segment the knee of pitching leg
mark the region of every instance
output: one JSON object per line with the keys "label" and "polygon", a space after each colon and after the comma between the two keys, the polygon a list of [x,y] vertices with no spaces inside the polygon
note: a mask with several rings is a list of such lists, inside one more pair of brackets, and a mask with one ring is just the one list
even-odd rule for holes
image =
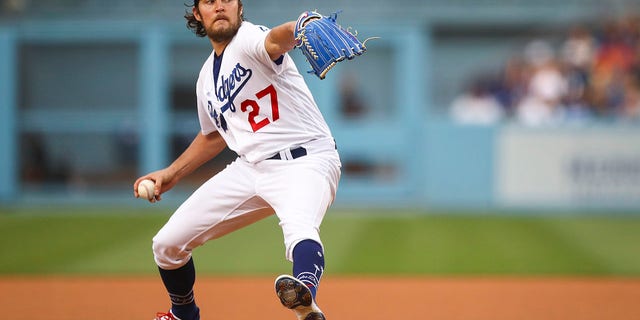
{"label": "knee of pitching leg", "polygon": [[158,266],[163,269],[168,270],[176,269],[182,266],[187,263],[191,256],[190,250],[186,250],[184,246],[180,245],[154,238],[152,246],[155,261]]}

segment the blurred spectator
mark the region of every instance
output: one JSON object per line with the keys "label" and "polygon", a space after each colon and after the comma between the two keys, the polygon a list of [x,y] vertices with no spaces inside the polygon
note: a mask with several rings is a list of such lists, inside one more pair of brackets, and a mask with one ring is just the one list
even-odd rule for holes
{"label": "blurred spectator", "polygon": [[547,42],[540,40],[536,40],[527,45],[525,52],[525,56],[528,62],[532,67],[531,77],[528,84],[526,95],[517,107],[516,117],[521,122],[525,124],[534,126],[555,123],[559,119],[560,113],[559,109],[561,102],[567,91],[567,82],[562,73],[556,60],[554,50]]}
{"label": "blurred spectator", "polygon": [[137,161],[139,144],[139,137],[136,128],[136,123],[134,119],[128,117],[123,119],[118,130],[115,134],[115,143],[120,151],[118,154],[120,164],[124,166],[130,166],[138,162]]}
{"label": "blurred spectator", "polygon": [[357,81],[358,77],[354,73],[348,72],[341,78],[340,93],[340,101],[341,111],[344,117],[350,119],[362,117],[369,111],[367,106],[358,90],[358,83]]}
{"label": "blurred spectator", "polygon": [[21,158],[22,172],[22,180],[28,182],[41,182],[49,178],[51,174],[50,164],[51,162],[46,151],[42,138],[35,134],[25,134],[21,143],[22,159]]}
{"label": "blurred spectator", "polygon": [[634,50],[632,46],[624,32],[623,23],[619,21],[608,22],[605,27],[604,32],[600,41],[600,45],[595,57],[592,72],[592,77],[591,84],[593,92],[593,100],[594,106],[599,115],[604,116],[612,116],[616,113],[616,109],[620,108],[624,99],[624,89],[625,76],[631,69],[634,58]]}
{"label": "blurred spectator", "polygon": [[561,46],[561,62],[563,65],[565,78],[567,82],[567,91],[564,100],[564,120],[570,122],[582,122],[591,119],[592,115],[591,107],[588,102],[588,87],[590,79],[590,71],[596,51],[596,39],[584,25],[577,25],[570,30],[567,38]]}
{"label": "blurred spectator", "polygon": [[633,122],[640,123],[640,84],[639,79],[635,76],[628,76],[626,80],[625,87],[625,95],[620,112],[623,120],[627,122]]}
{"label": "blurred spectator", "polygon": [[632,64],[626,78],[626,86],[625,90],[626,94],[622,110],[622,118],[638,123],[640,123],[640,18],[634,18],[633,23],[635,34],[634,33],[635,44]]}
{"label": "blurred spectator", "polygon": [[486,85],[481,79],[473,82],[468,90],[459,96],[453,101],[451,109],[451,115],[456,122],[463,124],[486,125],[497,123],[503,118],[504,113],[502,107],[498,101],[489,91]]}
{"label": "blurred spectator", "polygon": [[515,114],[517,106],[526,94],[527,90],[530,69],[525,60],[519,56],[514,56],[507,61],[500,77],[494,81],[492,81],[491,90],[494,95],[503,107],[505,116],[509,117]]}
{"label": "blurred spectator", "polygon": [[580,73],[586,77],[589,72],[596,50],[596,40],[586,27],[579,25],[573,27],[569,32],[568,36],[561,48],[561,54],[562,62],[566,64],[567,67]]}
{"label": "blurred spectator", "polygon": [[21,143],[21,180],[34,186],[40,186],[46,183],[60,183],[65,184],[69,182],[71,175],[71,169],[68,161],[54,161],[46,148],[43,137],[41,133],[28,133],[23,136]]}

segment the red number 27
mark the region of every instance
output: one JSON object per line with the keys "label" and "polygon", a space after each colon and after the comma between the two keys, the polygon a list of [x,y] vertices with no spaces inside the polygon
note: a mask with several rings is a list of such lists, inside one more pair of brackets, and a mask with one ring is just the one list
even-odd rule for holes
{"label": "red number 27", "polygon": [[[255,118],[259,115],[260,107],[257,101],[249,99],[242,102],[240,107],[242,112],[247,112],[248,108],[251,107],[251,111],[249,112],[248,119],[253,131],[255,132],[267,125],[271,122],[267,117],[257,122]],[[270,96],[270,101],[272,113],[272,121],[275,121],[279,119],[279,113],[278,104],[277,93],[273,85],[270,85],[256,94],[257,99],[259,100],[267,96]]]}

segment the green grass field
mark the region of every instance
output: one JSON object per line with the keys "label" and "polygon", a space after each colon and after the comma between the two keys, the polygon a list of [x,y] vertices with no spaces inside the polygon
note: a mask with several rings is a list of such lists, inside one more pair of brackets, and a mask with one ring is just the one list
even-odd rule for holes
{"label": "green grass field", "polygon": [[[522,215],[456,214],[408,212],[375,212],[369,215],[366,211],[331,210],[325,219],[321,234],[326,245],[327,271],[333,274],[460,275],[580,275],[640,276],[640,215],[607,216],[594,214],[584,215]],[[33,208],[29,209],[0,209],[0,274],[156,274],[150,248],[152,237],[167,219],[170,210],[130,208],[91,210],[79,208]],[[200,274],[270,274],[287,272],[291,266],[284,258],[282,236],[275,217],[270,217],[238,232],[208,243],[195,251],[194,256]]]}

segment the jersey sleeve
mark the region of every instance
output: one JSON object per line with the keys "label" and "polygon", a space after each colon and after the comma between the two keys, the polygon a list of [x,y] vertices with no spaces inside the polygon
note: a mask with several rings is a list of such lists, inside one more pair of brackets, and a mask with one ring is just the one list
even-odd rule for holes
{"label": "jersey sleeve", "polygon": [[282,61],[284,60],[284,54],[280,59],[273,61],[266,50],[265,43],[267,35],[270,31],[270,29],[264,26],[252,25],[244,30],[246,34],[241,37],[243,40],[243,47],[246,52],[260,63],[272,69],[275,73],[279,73],[284,70]]}

